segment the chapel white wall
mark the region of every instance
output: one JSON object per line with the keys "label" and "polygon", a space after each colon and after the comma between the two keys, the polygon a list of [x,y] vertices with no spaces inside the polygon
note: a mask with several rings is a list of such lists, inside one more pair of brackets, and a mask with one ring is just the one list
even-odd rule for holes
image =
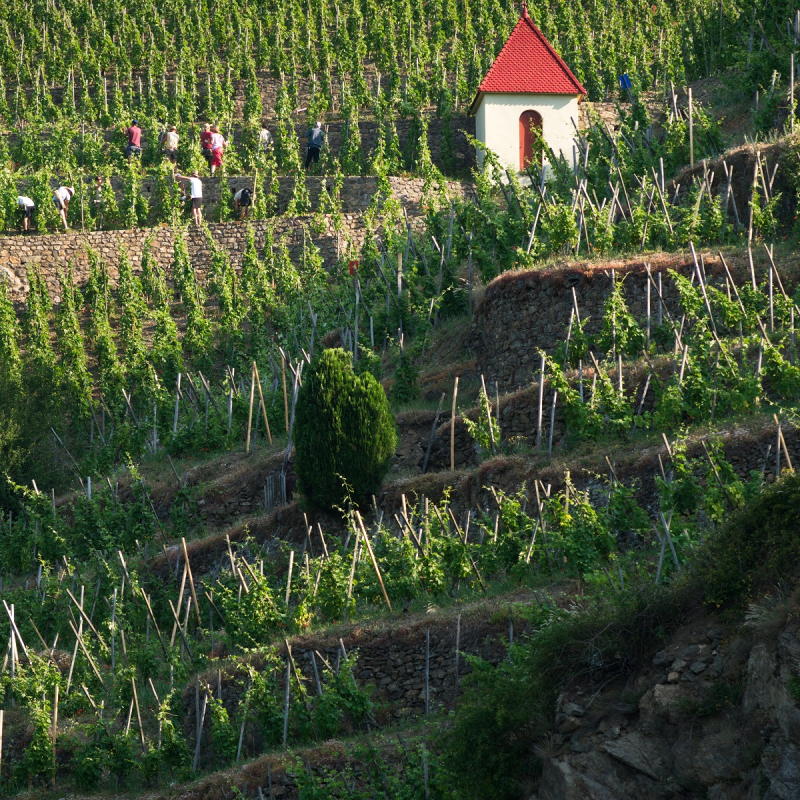
{"label": "chapel white wall", "polygon": [[[571,119],[577,125],[580,118],[577,96],[566,95],[522,94],[514,93],[488,93],[483,96],[476,113],[476,138],[497,155],[501,164],[510,170],[519,171],[519,117],[526,110],[536,111],[542,116],[544,140],[557,156],[561,154],[571,165],[573,156],[573,140],[575,132]],[[482,153],[479,148],[477,155],[478,163],[482,165]]]}

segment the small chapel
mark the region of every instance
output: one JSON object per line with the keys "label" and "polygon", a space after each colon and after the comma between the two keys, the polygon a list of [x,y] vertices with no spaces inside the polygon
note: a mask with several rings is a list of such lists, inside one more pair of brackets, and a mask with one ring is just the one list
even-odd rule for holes
{"label": "small chapel", "polygon": [[[571,164],[574,135],[579,117],[579,105],[587,92],[527,13],[527,6],[523,5],[521,17],[481,83],[470,107],[470,113],[476,116],[476,139],[497,155],[502,166],[510,170],[522,171],[530,164],[546,165],[547,158],[540,144],[541,139],[557,156],[562,155]],[[478,162],[482,163],[482,154],[479,147]]]}

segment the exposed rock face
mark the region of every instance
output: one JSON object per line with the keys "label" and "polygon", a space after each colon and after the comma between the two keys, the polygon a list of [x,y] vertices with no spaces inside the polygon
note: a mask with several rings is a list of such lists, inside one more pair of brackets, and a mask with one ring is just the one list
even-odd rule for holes
{"label": "exposed rock face", "polygon": [[680,630],[669,646],[655,655],[651,667],[631,678],[625,688],[577,691],[561,698],[556,721],[558,733],[550,743],[539,787],[530,800],[663,800],[670,798],[707,798],[711,800],[786,800],[800,798],[800,710],[795,696],[800,664],[800,622],[778,608],[771,610],[761,623],[735,635],[714,626],[709,618]]}

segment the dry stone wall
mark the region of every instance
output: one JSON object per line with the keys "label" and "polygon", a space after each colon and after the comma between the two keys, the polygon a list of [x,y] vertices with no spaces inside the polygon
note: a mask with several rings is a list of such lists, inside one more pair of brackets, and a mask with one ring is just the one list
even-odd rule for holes
{"label": "dry stone wall", "polygon": [[[41,270],[54,302],[60,302],[59,272],[65,272],[71,263],[77,285],[82,285],[88,277],[89,266],[88,251],[93,250],[107,263],[112,283],[116,281],[120,247],[127,251],[135,272],[139,272],[143,245],[151,237],[151,252],[169,276],[174,238],[173,229],[164,226],[152,229],[72,232],[38,236],[0,236],[0,279],[6,281],[12,300],[18,304],[23,302],[28,292],[27,268],[36,266]],[[275,241],[285,240],[291,259],[302,259],[304,236],[308,236],[320,250],[325,266],[331,267],[340,255],[361,249],[364,239],[362,214],[372,202],[378,189],[376,177],[345,179],[341,193],[343,214],[340,230],[336,230],[331,216],[323,216],[324,228],[319,234],[311,230],[311,217],[276,217],[270,221],[251,221],[257,249],[263,249],[267,227],[272,225]],[[246,244],[247,225],[239,222],[208,225],[216,242],[227,250],[235,267],[239,267]],[[422,178],[389,178],[393,193],[412,217],[419,213],[423,187]],[[188,246],[192,264],[202,281],[210,265],[210,250],[204,232],[191,226],[188,231]],[[325,178],[309,178],[313,208],[318,206],[320,194],[325,190]],[[203,183],[207,199],[213,203],[219,196],[219,179],[206,178]],[[447,190],[453,195],[464,195],[468,190],[468,184],[450,183]],[[234,191],[248,179],[229,179]],[[280,189],[285,199],[291,190],[285,180]]]}
{"label": "dry stone wall", "polygon": [[[357,656],[354,672],[358,685],[369,690],[381,722],[399,720],[425,712],[426,633],[429,633],[429,704],[431,711],[451,706],[462,687],[461,680],[473,670],[465,656],[475,654],[495,666],[507,655],[507,638],[514,625],[507,613],[477,613],[467,611],[459,624],[454,616],[437,615],[428,622],[424,620],[400,625],[388,631],[381,626],[360,625],[349,633],[344,633],[341,640],[348,654],[355,652]],[[339,662],[342,652],[339,638],[311,635],[294,638],[291,651],[298,670],[310,692],[316,692],[312,653],[320,654],[334,669]],[[223,673],[220,684],[222,701],[232,718],[241,700],[241,674]],[[186,732],[196,730],[196,715],[193,690],[183,694]],[[528,625],[521,620],[516,620],[516,634],[520,636]],[[256,656],[252,664],[257,670],[263,667]],[[317,656],[317,672],[323,674],[323,665]],[[282,646],[279,651],[284,658],[286,651]],[[257,735],[256,731],[248,731],[249,736]]]}
{"label": "dry stone wall", "polygon": [[[372,176],[344,178],[340,194],[341,209],[343,213],[360,213],[369,206],[378,190],[378,179]],[[231,177],[203,177],[203,213],[206,218],[211,218],[219,204],[222,190],[222,182],[226,181],[232,194],[243,188],[253,188],[254,179],[251,175]],[[389,181],[395,198],[403,204],[409,214],[417,214],[422,196],[423,179],[392,177]],[[334,182],[332,177],[309,176],[305,178],[312,210],[318,210],[324,193],[333,192]],[[295,178],[291,176],[279,178],[277,213],[284,214],[294,193]],[[141,188],[144,198],[151,204],[155,195],[156,186],[155,177],[149,176],[143,179]],[[123,183],[120,178],[112,177],[111,182],[118,204],[123,201]],[[466,191],[463,185],[457,182],[451,182],[447,184],[452,193],[463,195]],[[257,190],[262,192],[267,189],[263,181]]]}
{"label": "dry stone wall", "polygon": [[[571,312],[574,306],[573,289],[585,332],[590,335],[598,333],[602,322],[604,304],[611,290],[611,279],[609,270],[578,268],[549,271],[517,271],[505,273],[490,283],[475,312],[469,340],[476,354],[478,371],[484,374],[487,380],[498,381],[502,390],[508,391],[526,385],[534,378],[540,363],[539,349],[551,352],[565,340]],[[624,292],[630,311],[640,320],[646,319],[647,293],[647,277],[645,265],[641,263],[615,270],[615,280],[623,280]],[[692,260],[680,258],[659,264],[654,263],[651,268],[655,282],[661,274],[663,309],[680,318],[677,291],[673,281],[666,273],[667,269],[674,269],[688,275],[694,269]],[[651,289],[651,321],[655,326],[658,307],[657,292]],[[719,281],[710,271],[717,262],[707,261],[708,278],[713,283]],[[662,312],[662,320],[666,323],[666,312]]]}
{"label": "dry stone wall", "polygon": [[[89,249],[95,252],[106,262],[112,283],[116,282],[120,248],[127,250],[135,273],[140,271],[142,248],[151,236],[151,252],[159,264],[169,272],[173,257],[174,229],[167,227],[162,228],[61,234],[46,236],[0,238],[0,278],[6,281],[12,301],[18,304],[24,302],[29,290],[27,272],[30,267],[39,267],[54,303],[60,303],[59,273],[65,273],[71,264],[76,283],[80,286],[87,281],[89,273]],[[319,248],[325,265],[331,266],[350,240],[356,249],[363,244],[364,233],[360,214],[349,214],[344,217],[341,231],[337,232],[330,217],[324,217],[325,230],[318,235],[308,229],[306,234]],[[239,267],[246,244],[248,226],[240,222],[208,225],[214,240],[228,251],[233,265]],[[293,261],[302,258],[304,229],[311,221],[310,217],[279,218],[274,221],[273,235],[276,241],[284,238]],[[190,227],[187,238],[190,260],[199,278],[203,282],[210,265],[210,246],[202,230]],[[250,223],[255,235],[255,247],[263,250],[268,221],[255,221]]]}

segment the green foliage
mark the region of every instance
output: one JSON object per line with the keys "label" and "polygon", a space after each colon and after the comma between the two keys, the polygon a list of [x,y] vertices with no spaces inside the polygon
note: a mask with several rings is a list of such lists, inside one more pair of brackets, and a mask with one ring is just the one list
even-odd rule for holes
{"label": "green foliage", "polygon": [[91,377],[89,373],[83,338],[78,313],[83,303],[80,292],[74,284],[71,265],[67,277],[59,276],[62,300],[56,316],[56,326],[58,334],[58,345],[61,356],[61,372],[66,392],[80,415],[87,415],[91,399]]}
{"label": "green foliage", "polygon": [[125,228],[136,228],[145,224],[149,215],[149,210],[147,202],[141,193],[141,176],[139,172],[139,165],[137,159],[130,159],[123,175],[124,196],[120,212],[121,218]]}
{"label": "green foliage", "polygon": [[588,493],[577,490],[568,479],[564,492],[544,501],[545,518],[549,524],[548,540],[554,552],[553,558],[558,569],[564,569],[583,575],[607,562],[610,555],[615,547],[615,539],[609,527],[607,515],[601,511],[597,511],[591,504]]}
{"label": "green foliage", "polygon": [[691,602],[691,593],[643,588],[588,602],[575,615],[558,610],[548,611],[528,640],[510,647],[510,657],[496,666],[475,657],[469,659],[473,670],[466,682],[465,695],[460,702],[452,729],[445,734],[443,759],[455,788],[463,798],[483,797],[513,798],[518,796],[518,780],[535,773],[540,769],[529,743],[548,733],[552,724],[557,697],[563,685],[578,675],[602,675],[603,680],[628,673],[658,648],[664,635],[678,626]]}
{"label": "green foliage", "polygon": [[240,589],[238,577],[229,583],[219,585],[217,590],[220,596],[222,609],[227,623],[227,632],[232,642],[241,647],[256,647],[260,644],[269,640],[277,633],[285,629],[285,620],[283,611],[278,607],[277,595],[266,580],[260,579],[250,585],[250,589],[239,598]]}
{"label": "green foliage", "polygon": [[209,692],[207,696],[207,702],[210,710],[211,720],[211,738],[218,765],[223,766],[233,760],[236,754],[238,741],[237,733],[229,718],[228,712],[223,703]]}
{"label": "green foliage", "polygon": [[725,523],[707,538],[699,570],[706,601],[714,605],[739,605],[749,598],[765,592],[781,581],[790,581],[796,577],[798,566],[798,536],[794,510],[800,497],[800,475],[789,473],[753,497]]}
{"label": "green foliage", "polygon": [[37,229],[41,232],[58,230],[61,224],[59,215],[53,201],[53,190],[50,175],[45,172],[34,174],[30,181],[28,188],[28,194],[35,204],[34,218]]}
{"label": "green foliage", "polygon": [[312,363],[298,395],[295,424],[296,462],[299,488],[312,506],[326,508],[343,504],[350,492],[357,501],[377,492],[389,466],[397,441],[395,426],[383,389],[369,373],[359,376],[354,373],[349,355],[341,350],[326,350]]}
{"label": "green foliage", "polygon": [[7,283],[4,279],[0,284],[0,385],[4,391],[18,384],[21,378],[21,359],[19,345],[21,334],[16,312],[9,296]]}
{"label": "green foliage", "polygon": [[399,406],[419,398],[419,387],[418,383],[419,373],[414,354],[410,349],[401,348],[398,355],[398,361],[395,371],[394,382],[391,389],[391,397],[393,404]]}
{"label": "green foliage", "polygon": [[611,293],[605,301],[601,332],[597,338],[596,345],[606,353],[612,352],[618,353],[631,357],[637,357],[645,346],[645,335],[638,323],[629,310],[623,294],[624,280],[614,280]]}
{"label": "green foliage", "polygon": [[498,422],[494,415],[491,402],[485,390],[482,388],[479,394],[479,402],[480,408],[477,420],[473,420],[464,415],[463,420],[469,434],[478,445],[486,452],[493,452],[498,448],[500,437],[500,430]]}

